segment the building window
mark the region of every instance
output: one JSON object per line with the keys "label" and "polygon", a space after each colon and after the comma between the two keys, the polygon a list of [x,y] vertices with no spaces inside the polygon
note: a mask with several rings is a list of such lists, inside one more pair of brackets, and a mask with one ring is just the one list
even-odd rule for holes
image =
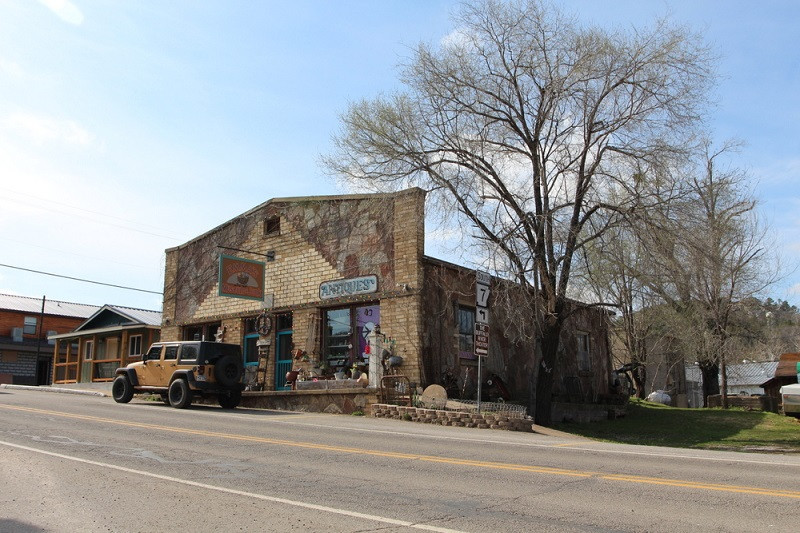
{"label": "building window", "polygon": [[577,353],[578,371],[591,371],[590,346],[590,337],[588,333],[578,332],[576,336],[577,338]]}
{"label": "building window", "polygon": [[128,355],[131,356],[138,355],[142,353],[142,335],[133,335],[129,337]]}
{"label": "building window", "polygon": [[475,309],[471,308],[458,306],[456,319],[458,328],[458,343],[459,357],[463,359],[475,359],[474,346]]}
{"label": "building window", "polygon": [[264,224],[264,235],[267,236],[280,234],[280,217],[278,216],[266,218]]}
{"label": "building window", "polygon": [[203,341],[215,341],[218,331],[221,326],[221,322],[213,322],[215,323],[192,325],[184,328],[184,340]]}
{"label": "building window", "polygon": [[37,317],[24,317],[24,324],[23,333],[26,335],[35,335],[37,331]]}
{"label": "building window", "polygon": [[84,361],[92,361],[94,353],[93,347],[94,349],[94,343],[91,339],[84,342]]}
{"label": "building window", "polygon": [[380,318],[380,305],[374,304],[364,306],[333,309],[324,311],[323,338],[324,360],[331,372],[345,372],[354,366],[367,367],[370,354],[368,346],[368,336],[379,326]]}

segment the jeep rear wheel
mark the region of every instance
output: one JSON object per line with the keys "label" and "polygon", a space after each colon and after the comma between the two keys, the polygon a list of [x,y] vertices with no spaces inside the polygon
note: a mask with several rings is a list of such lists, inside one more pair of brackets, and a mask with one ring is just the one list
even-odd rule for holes
{"label": "jeep rear wheel", "polygon": [[126,403],[130,402],[134,394],[133,386],[127,376],[123,375],[118,375],[113,382],[112,387],[112,398],[118,403]]}
{"label": "jeep rear wheel", "polygon": [[226,355],[219,359],[215,365],[214,371],[217,383],[226,388],[232,388],[238,383],[242,376],[243,371],[241,359],[233,355]]}
{"label": "jeep rear wheel", "polygon": [[176,379],[169,385],[168,396],[170,405],[175,408],[181,409],[190,406],[192,401],[192,393],[186,381],[182,379]]}
{"label": "jeep rear wheel", "polygon": [[220,406],[224,409],[233,409],[237,407],[240,403],[242,395],[240,391],[230,391],[226,393],[220,393],[218,396],[218,401]]}

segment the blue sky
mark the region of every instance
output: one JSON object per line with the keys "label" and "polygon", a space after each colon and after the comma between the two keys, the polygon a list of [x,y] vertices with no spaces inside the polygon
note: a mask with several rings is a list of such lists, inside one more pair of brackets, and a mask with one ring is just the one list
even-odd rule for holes
{"label": "blue sky", "polygon": [[[437,42],[455,29],[449,16],[457,1],[231,1],[0,0],[0,263],[153,291],[162,290],[164,249],[182,243],[272,197],[341,193],[318,167],[318,154],[327,152],[340,115],[350,101],[396,90],[399,64],[410,55],[410,48],[420,41]],[[798,135],[800,82],[800,1],[632,1],[564,0],[559,4],[585,21],[605,25],[641,24],[665,14],[702,32],[721,59],[711,125],[718,140],[736,136],[747,144],[731,162],[749,171],[778,250],[788,270],[800,263],[800,144]],[[0,292],[69,301],[160,309],[159,295],[94,285],[0,267]],[[768,294],[800,305],[800,272],[794,272]]]}

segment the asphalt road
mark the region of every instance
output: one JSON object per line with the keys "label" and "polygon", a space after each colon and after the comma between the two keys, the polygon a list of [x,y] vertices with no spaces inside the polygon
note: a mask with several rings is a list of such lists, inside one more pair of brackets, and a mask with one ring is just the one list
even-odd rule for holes
{"label": "asphalt road", "polygon": [[57,531],[346,531],[649,531],[748,531],[797,532],[800,520],[800,457],[626,446],[535,434],[424,425],[401,421],[347,416],[255,410],[224,411],[217,407],[197,406],[179,411],[158,403],[136,400],[126,405],[115,404],[112,399],[0,388],[0,532]]}

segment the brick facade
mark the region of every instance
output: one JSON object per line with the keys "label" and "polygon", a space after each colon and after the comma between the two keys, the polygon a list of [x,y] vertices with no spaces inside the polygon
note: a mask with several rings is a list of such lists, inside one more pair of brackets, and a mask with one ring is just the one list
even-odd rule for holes
{"label": "brick facade", "polygon": [[[61,316],[49,314],[42,316],[40,312],[29,312],[4,309],[0,309],[0,382],[28,385],[50,383],[50,376],[53,347],[46,338],[49,332],[63,333],[70,331],[82,323],[86,318]],[[23,334],[21,341],[13,339],[13,328],[24,328],[26,316],[36,319],[36,334]]]}

